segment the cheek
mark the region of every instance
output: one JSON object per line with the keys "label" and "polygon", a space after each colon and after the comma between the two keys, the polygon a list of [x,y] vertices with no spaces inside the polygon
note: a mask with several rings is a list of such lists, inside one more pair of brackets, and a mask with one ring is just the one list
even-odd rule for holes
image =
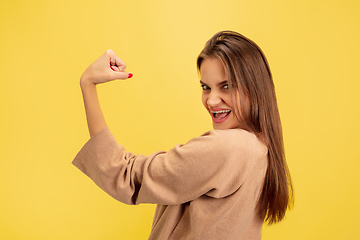
{"label": "cheek", "polygon": [[222,97],[222,99],[227,106],[231,108],[232,108],[231,105],[232,107],[231,94],[230,93],[225,95]]}

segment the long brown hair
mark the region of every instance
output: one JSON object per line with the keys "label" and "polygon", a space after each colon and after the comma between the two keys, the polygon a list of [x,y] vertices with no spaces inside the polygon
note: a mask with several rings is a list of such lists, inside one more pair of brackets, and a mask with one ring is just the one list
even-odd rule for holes
{"label": "long brown hair", "polygon": [[[270,224],[278,222],[283,219],[287,210],[293,204],[293,192],[290,174],[287,165],[284,152],[282,130],[273,81],[271,72],[266,58],[261,49],[251,40],[236,32],[230,31],[222,31],[215,34],[212,38],[208,40],[204,48],[197,58],[197,68],[199,72],[204,59],[209,58],[217,58],[221,60],[230,83],[231,87],[235,88],[237,94],[232,94],[232,107],[237,118],[241,122],[245,129],[254,133],[268,146],[268,166],[261,194],[257,206],[259,214],[265,214],[265,220]],[[248,107],[244,104],[240,105],[246,102],[250,103]]]}

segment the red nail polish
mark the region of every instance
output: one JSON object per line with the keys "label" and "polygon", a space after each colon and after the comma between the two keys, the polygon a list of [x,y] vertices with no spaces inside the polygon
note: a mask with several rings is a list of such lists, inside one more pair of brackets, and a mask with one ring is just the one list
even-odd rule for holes
{"label": "red nail polish", "polygon": [[134,75],[132,73],[129,73],[128,78],[130,78]]}
{"label": "red nail polish", "polygon": [[111,65],[110,68],[114,71],[115,71],[112,67]]}

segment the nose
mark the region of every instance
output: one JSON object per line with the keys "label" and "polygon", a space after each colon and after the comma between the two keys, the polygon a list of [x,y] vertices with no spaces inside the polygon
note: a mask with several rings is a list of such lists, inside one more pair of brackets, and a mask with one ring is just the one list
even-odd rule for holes
{"label": "nose", "polygon": [[208,107],[209,107],[213,108],[219,106],[222,101],[221,97],[220,96],[217,91],[212,91],[208,96],[207,103]]}

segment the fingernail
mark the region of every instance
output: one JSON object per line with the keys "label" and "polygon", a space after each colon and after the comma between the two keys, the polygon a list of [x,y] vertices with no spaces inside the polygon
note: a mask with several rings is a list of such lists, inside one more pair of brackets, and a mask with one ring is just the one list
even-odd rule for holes
{"label": "fingernail", "polygon": [[114,71],[115,71],[111,65],[110,68]]}
{"label": "fingernail", "polygon": [[128,74],[128,78],[130,78],[134,75],[131,73],[130,73]]}

